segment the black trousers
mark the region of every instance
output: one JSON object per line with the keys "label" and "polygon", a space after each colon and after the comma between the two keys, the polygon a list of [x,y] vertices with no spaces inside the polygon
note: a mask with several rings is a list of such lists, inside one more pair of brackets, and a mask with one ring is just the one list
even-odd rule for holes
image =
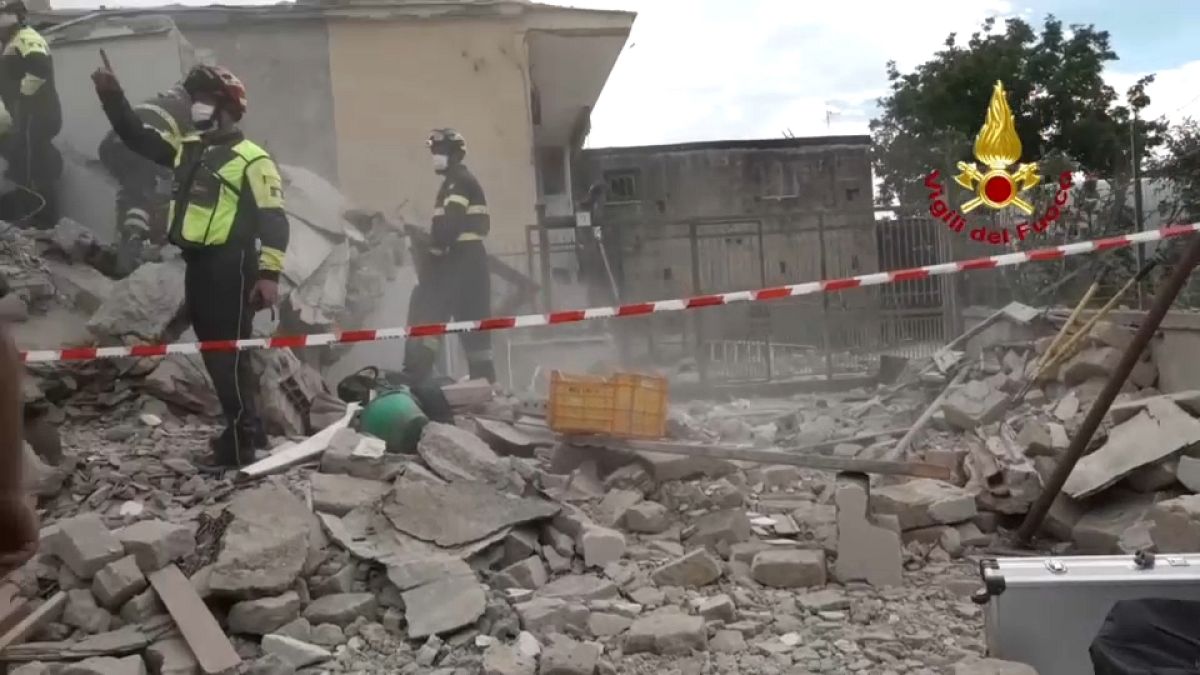
{"label": "black trousers", "polygon": [[[449,251],[440,256],[431,256],[420,265],[419,282],[410,299],[408,318],[408,325],[487,319],[491,313],[491,291],[486,248],[481,240],[456,243]],[[461,334],[471,377],[495,380],[491,335],[487,331]],[[436,340],[424,338],[406,340],[405,369],[419,379],[424,379],[432,374],[437,355]]]}
{"label": "black trousers", "polygon": [[[253,312],[249,305],[249,295],[257,279],[257,259],[253,249],[234,247],[220,247],[210,251],[189,251],[186,256],[185,295],[189,315],[198,340],[203,341],[244,339],[251,336]],[[227,436],[242,463],[253,458],[252,440],[263,433],[256,403],[255,379],[248,354],[234,351],[203,352],[203,359],[221,405],[227,426]]]}
{"label": "black trousers", "polygon": [[51,229],[58,223],[58,183],[63,167],[63,158],[53,143],[53,137],[40,128],[36,121],[31,121],[26,128],[15,126],[3,144],[4,156],[8,164],[5,177],[17,186],[0,197],[0,217],[23,226],[32,225],[41,229]]}

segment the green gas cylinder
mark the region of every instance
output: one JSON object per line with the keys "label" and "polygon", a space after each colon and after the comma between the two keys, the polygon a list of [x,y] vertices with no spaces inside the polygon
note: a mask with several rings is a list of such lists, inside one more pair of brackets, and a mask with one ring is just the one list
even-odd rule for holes
{"label": "green gas cylinder", "polygon": [[428,423],[428,419],[407,387],[403,386],[385,391],[368,403],[361,416],[361,430],[385,441],[389,452],[406,453],[415,452],[424,427]]}

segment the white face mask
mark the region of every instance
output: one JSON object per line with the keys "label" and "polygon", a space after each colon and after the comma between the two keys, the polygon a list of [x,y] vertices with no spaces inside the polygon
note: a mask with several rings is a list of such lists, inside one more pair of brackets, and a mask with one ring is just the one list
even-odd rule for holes
{"label": "white face mask", "polygon": [[194,102],[191,107],[191,117],[194,124],[199,128],[205,128],[211,125],[215,112],[215,106],[206,103],[198,102]]}
{"label": "white face mask", "polygon": [[435,171],[445,171],[448,167],[449,158],[445,155],[435,154],[432,156],[432,160]]}

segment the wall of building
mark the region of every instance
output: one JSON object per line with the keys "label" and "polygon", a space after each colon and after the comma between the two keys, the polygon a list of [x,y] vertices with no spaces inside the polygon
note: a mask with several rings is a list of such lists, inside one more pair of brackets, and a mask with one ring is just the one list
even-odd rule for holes
{"label": "wall of building", "polygon": [[265,145],[279,163],[308,167],[337,185],[339,181],[329,56],[329,36],[323,19],[286,21],[260,20],[244,15],[231,15],[186,13],[174,17],[184,34],[195,47],[209,51],[218,63],[231,69],[245,84],[248,91],[249,111],[243,125],[248,137]]}
{"label": "wall of building", "polygon": [[351,198],[371,208],[390,213],[400,212],[407,220],[427,226],[439,180],[433,172],[425,142],[432,128],[453,127],[465,135],[468,145],[467,163],[485,188],[491,215],[490,249],[498,255],[525,254],[525,227],[535,222],[536,189],[528,78],[528,57],[522,24],[515,20],[483,20],[467,19],[432,21],[360,20],[329,18],[329,48],[335,106],[336,156],[341,186]]}

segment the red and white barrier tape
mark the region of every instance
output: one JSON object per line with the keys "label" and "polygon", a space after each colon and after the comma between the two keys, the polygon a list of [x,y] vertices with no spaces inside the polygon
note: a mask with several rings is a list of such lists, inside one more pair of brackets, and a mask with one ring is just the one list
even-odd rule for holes
{"label": "red and white barrier tape", "polygon": [[1023,252],[1019,252],[894,271],[753,290],[631,304],[613,307],[599,307],[542,314],[534,314],[393,328],[357,330],[329,333],[193,343],[107,347],[87,347],[23,352],[23,362],[82,361],[123,357],[161,357],[173,354],[197,354],[203,352],[307,347],[372,342],[413,337],[428,337],[449,334],[513,329],[579,322],[592,319],[632,317],[749,302],[769,301],[817,293],[829,292],[922,279],[934,276],[1058,259],[1068,256],[1099,252],[1191,234],[1200,231],[1200,222]]}

